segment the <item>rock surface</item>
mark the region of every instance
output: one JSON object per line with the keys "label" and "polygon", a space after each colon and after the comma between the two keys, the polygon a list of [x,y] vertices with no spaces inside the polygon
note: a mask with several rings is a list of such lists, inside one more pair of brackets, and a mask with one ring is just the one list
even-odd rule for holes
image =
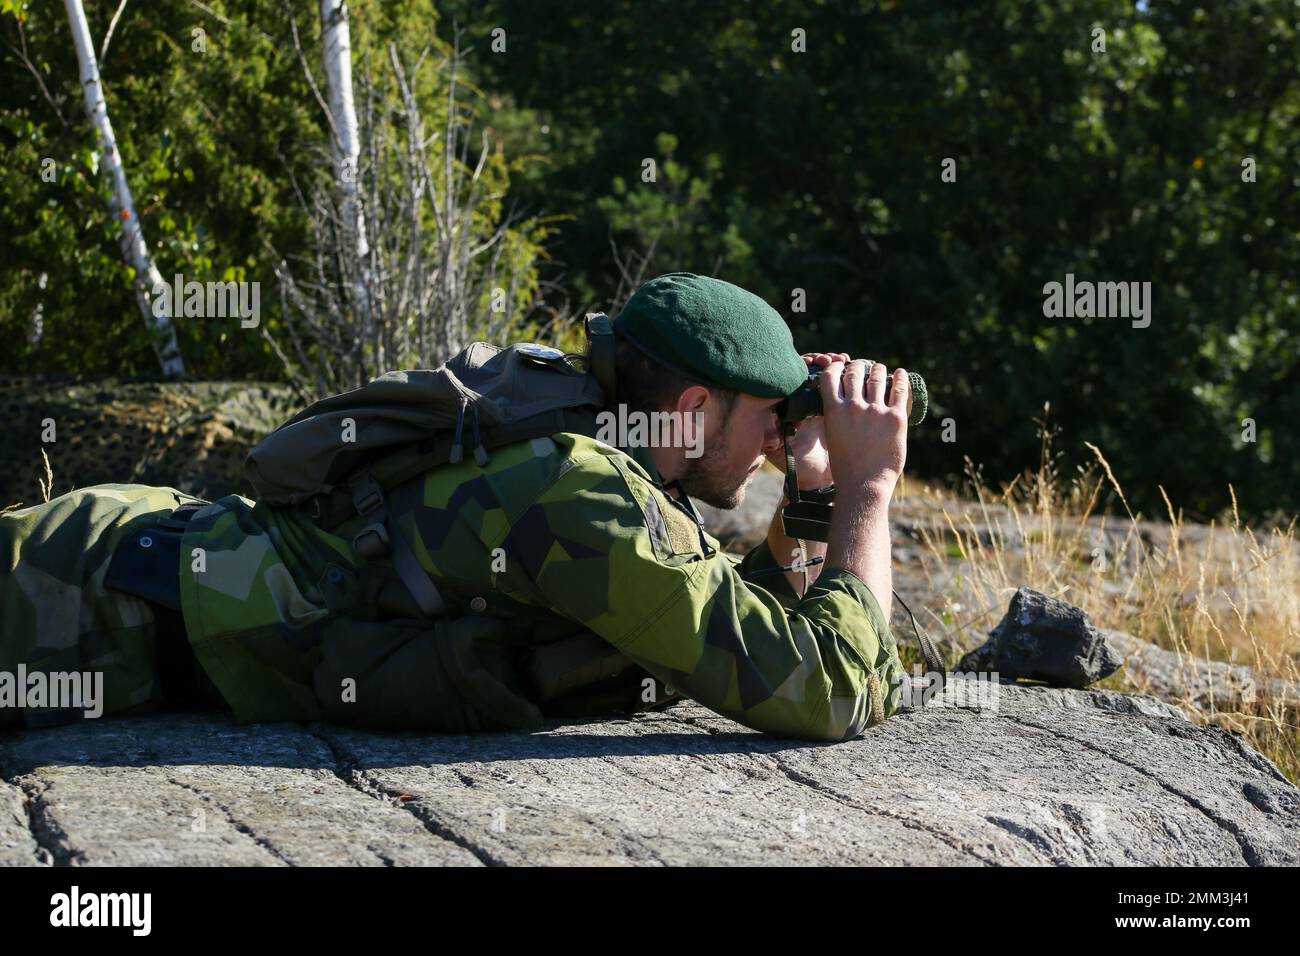
{"label": "rock surface", "polygon": [[975,708],[958,697],[901,714],[852,741],[814,745],[757,734],[690,702],[624,719],[549,724],[541,732],[468,735],[373,734],[320,724],[237,725],[222,715],[189,712],[104,721],[0,735],[0,864],[504,865],[561,864],[1300,865],[1300,793],[1266,760],[1223,729],[1197,727],[1156,699],[1107,692],[1000,685],[993,704]]}
{"label": "rock surface", "polygon": [[1182,701],[1203,712],[1238,708],[1243,703],[1252,703],[1262,697],[1290,706],[1300,705],[1300,686],[1282,679],[1265,677],[1254,668],[1206,659],[1165,649],[1121,631],[1102,629],[1107,642],[1124,657],[1125,672],[1131,684],[1143,691]]}

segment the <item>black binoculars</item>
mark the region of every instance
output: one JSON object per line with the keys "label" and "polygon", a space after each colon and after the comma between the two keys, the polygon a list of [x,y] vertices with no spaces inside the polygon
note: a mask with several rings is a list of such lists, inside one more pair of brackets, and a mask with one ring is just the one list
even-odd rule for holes
{"label": "black binoculars", "polygon": [[[788,502],[781,513],[784,531],[790,537],[824,542],[828,540],[831,516],[831,505],[823,498],[806,497],[799,492],[793,454],[790,450],[789,440],[794,431],[794,425],[810,417],[820,416],[824,413],[822,397],[818,382],[821,369],[811,372],[803,385],[779,404],[776,410],[784,428],[787,466],[786,487]],[[919,424],[926,416],[928,409],[928,389],[922,376],[916,373],[908,373],[910,392],[908,411],[908,426]],[[889,401],[892,389],[892,377],[887,377],[884,401]],[[871,362],[867,369],[868,375],[871,369]]]}
{"label": "black binoculars", "polygon": [[[821,369],[809,373],[807,381],[777,406],[777,412],[781,421],[797,423],[807,418],[823,415],[822,397],[818,382]],[[923,421],[928,410],[928,390],[924,380],[919,373],[908,373],[910,388],[908,423],[910,427]],[[885,403],[889,402],[892,389],[892,375],[886,378]],[[870,373],[870,363],[866,372]]]}

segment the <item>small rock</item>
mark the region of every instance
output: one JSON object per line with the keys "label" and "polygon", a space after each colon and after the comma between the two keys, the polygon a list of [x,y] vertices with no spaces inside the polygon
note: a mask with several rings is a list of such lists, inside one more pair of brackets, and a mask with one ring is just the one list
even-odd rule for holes
{"label": "small rock", "polygon": [[1112,674],[1123,662],[1081,609],[1028,588],[1020,588],[1012,598],[1008,611],[985,644],[964,656],[957,668],[964,671],[997,671],[1003,678],[1024,678],[1041,681],[1056,687],[1083,688]]}

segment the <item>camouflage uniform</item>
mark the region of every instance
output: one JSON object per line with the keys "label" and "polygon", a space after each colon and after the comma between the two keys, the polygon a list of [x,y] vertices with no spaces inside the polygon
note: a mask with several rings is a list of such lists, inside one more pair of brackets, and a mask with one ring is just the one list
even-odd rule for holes
{"label": "camouflage uniform", "polygon": [[[159,609],[142,598],[106,587],[105,578],[117,545],[170,513],[180,504],[193,499],[172,489],[129,485],[102,485],[69,493],[42,505],[0,514],[0,671],[15,675],[21,663],[31,672],[103,672],[104,714],[156,709],[162,698],[155,652]],[[32,726],[64,722],[79,715],[76,711],[0,707],[0,727],[20,723]]]}
{"label": "camouflage uniform", "polygon": [[[847,570],[826,568],[801,601],[781,573],[745,577],[777,566],[764,543],[742,560],[723,552],[683,505],[664,492],[646,450],[628,454],[582,435],[559,434],[496,449],[485,468],[468,461],[434,469],[388,493],[388,512],[446,601],[450,614],[436,622],[420,620],[390,561],[361,563],[349,544],[365,520],[358,517],[327,533],[298,512],[227,496],[201,509],[189,520],[180,549],[180,594],[186,630],[196,658],[240,720],[327,719],[373,727],[422,727],[452,731],[537,726],[545,716],[653,706],[681,694],[750,727],[781,736],[821,740],[846,740],[898,710],[902,670],[893,638],[872,593]],[[147,609],[134,599],[106,594],[96,581],[118,541],[184,497],[168,489],[100,485],[0,519],[0,544],[8,558],[0,574],[0,662],[68,660],[114,667],[114,711],[157,704],[148,669],[150,634]]]}

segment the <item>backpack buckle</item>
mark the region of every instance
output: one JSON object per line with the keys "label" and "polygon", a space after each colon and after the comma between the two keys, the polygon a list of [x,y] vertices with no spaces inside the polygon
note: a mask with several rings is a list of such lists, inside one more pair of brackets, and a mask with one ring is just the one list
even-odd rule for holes
{"label": "backpack buckle", "polygon": [[353,538],[352,545],[355,552],[364,560],[369,561],[376,560],[389,554],[391,550],[391,544],[386,527],[382,523],[376,522],[363,527]]}
{"label": "backpack buckle", "polygon": [[360,516],[371,519],[353,538],[352,545],[355,552],[365,561],[376,560],[391,553],[391,542],[387,528],[383,489],[370,473],[364,473],[350,483],[349,489],[354,507]]}
{"label": "backpack buckle", "polygon": [[353,504],[358,514],[364,517],[368,517],[384,505],[384,495],[382,486],[367,472],[351,484],[350,489]]}

